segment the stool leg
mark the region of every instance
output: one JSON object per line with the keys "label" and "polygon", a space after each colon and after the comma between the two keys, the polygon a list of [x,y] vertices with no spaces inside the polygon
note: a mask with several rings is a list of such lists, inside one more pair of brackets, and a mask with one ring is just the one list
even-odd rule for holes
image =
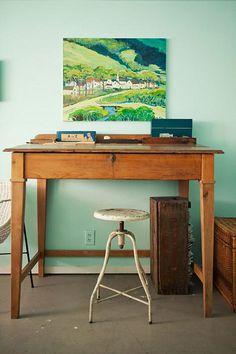
{"label": "stool leg", "polygon": [[96,299],[99,300],[100,298],[100,286],[98,286]]}
{"label": "stool leg", "polygon": [[151,300],[151,296],[149,292],[149,290],[147,286],[147,280],[146,275],[142,267],[139,260],[138,255],[135,238],[134,234],[133,234],[129,232],[125,235],[130,238],[131,241],[133,246],[134,258],[137,271],[142,285],[147,297],[148,303],[148,314],[149,324],[153,323],[152,322]]}
{"label": "stool leg", "polygon": [[113,232],[109,234],[108,240],[106,246],[106,250],[103,264],[102,268],[98,277],[97,282],[90,298],[89,315],[89,323],[92,323],[93,321],[93,306],[94,298],[97,291],[97,296],[101,297],[100,296],[100,292],[99,287],[103,278],[108,261],[110,252],[111,244],[112,239],[117,236],[117,232]]}
{"label": "stool leg", "polygon": [[[143,268],[139,259],[138,257],[139,266],[144,280],[147,286],[148,286],[148,280],[145,272]],[[135,235],[130,231],[128,231],[129,233],[134,239],[135,241]],[[136,241],[135,242],[136,244]]]}

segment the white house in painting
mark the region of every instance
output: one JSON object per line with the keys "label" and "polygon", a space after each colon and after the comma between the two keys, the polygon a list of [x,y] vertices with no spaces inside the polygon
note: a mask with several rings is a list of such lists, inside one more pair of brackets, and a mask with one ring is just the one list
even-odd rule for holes
{"label": "white house in painting", "polygon": [[[115,89],[136,89],[145,88],[146,86],[146,84],[142,82],[140,82],[136,80],[125,80],[119,79],[119,75],[117,73],[117,77],[116,80],[113,80],[109,79],[104,82],[104,88],[107,89]],[[153,85],[149,87],[154,87],[155,87],[155,83],[154,86]]]}
{"label": "white house in painting", "polygon": [[73,80],[70,81],[65,83],[65,87],[73,87],[77,85],[77,83]]}
{"label": "white house in painting", "polygon": [[104,88],[105,90],[112,89],[119,89],[126,90],[133,89],[152,88],[157,86],[155,83],[151,82],[147,83],[133,79],[124,80],[126,79],[120,79],[118,73],[117,76],[115,80],[110,79],[103,81],[99,80],[95,78],[89,78],[81,84],[77,84],[76,82],[72,80],[72,81],[66,83],[65,86],[64,94],[68,94],[70,93],[73,95],[78,95],[83,94],[87,91],[87,94],[93,94],[95,89],[102,89]]}
{"label": "white house in painting", "polygon": [[93,78],[89,78],[86,80],[87,86],[88,89],[102,87],[102,82],[100,80]]}

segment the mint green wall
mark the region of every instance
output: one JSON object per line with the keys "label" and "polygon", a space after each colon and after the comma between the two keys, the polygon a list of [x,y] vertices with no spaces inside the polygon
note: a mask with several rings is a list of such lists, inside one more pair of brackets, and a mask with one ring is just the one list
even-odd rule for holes
{"label": "mint green wall", "polygon": [[[236,161],[235,157],[236,111],[236,1],[71,1],[0,1],[0,60],[4,73],[2,80],[0,103],[0,149],[25,142],[38,133],[52,133],[61,129],[93,129],[100,133],[150,133],[149,123],[62,123],[62,37],[163,37],[168,39],[167,67],[168,83],[168,116],[175,118],[194,118],[194,134],[200,143],[225,150],[225,155],[216,157],[215,215],[236,216]],[[96,248],[103,248],[107,233],[113,228],[113,224],[95,220],[92,215],[96,208],[119,206],[149,209],[149,196],[172,195],[177,193],[177,186],[176,182],[108,181],[72,181],[50,182],[48,210],[47,241],[48,247],[76,248],[83,247],[85,229],[96,228]],[[28,187],[26,216],[32,251],[36,248],[36,227],[35,182],[30,182]],[[196,234],[195,253],[199,256],[199,195],[197,182],[193,182],[191,186],[192,214]],[[139,248],[149,247],[148,233],[149,227],[148,222],[129,225],[137,234]],[[49,259],[48,265],[69,265],[76,264],[85,266],[101,263],[99,259]],[[10,178],[10,155],[0,152],[0,178]],[[115,259],[113,265],[128,265],[130,261]],[[0,258],[0,265],[5,265],[10,261]],[[0,249],[9,249],[8,240]]]}

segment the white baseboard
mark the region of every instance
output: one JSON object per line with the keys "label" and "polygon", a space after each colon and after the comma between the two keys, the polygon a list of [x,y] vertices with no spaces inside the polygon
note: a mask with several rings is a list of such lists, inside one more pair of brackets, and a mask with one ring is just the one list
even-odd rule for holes
{"label": "white baseboard", "polygon": [[[92,266],[46,266],[45,269],[45,273],[48,274],[97,274],[101,271],[101,266],[98,266],[94,265]],[[106,272],[108,274],[133,274],[137,273],[136,268],[133,266],[108,266]],[[10,269],[9,265],[4,267],[0,267],[0,274],[10,274]],[[144,266],[144,270],[148,275],[150,272],[150,267],[148,266]],[[38,269],[37,264],[33,269],[33,273],[36,274],[38,273]]]}

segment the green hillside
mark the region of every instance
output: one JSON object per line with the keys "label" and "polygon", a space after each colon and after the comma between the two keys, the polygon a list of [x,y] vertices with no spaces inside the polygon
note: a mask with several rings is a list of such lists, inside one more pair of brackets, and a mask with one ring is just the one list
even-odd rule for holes
{"label": "green hillside", "polygon": [[158,39],[154,38],[139,38],[138,40],[147,46],[151,46],[159,49],[160,52],[165,53],[166,53],[166,40],[161,38]]}
{"label": "green hillside", "polygon": [[81,64],[85,64],[93,68],[95,68],[99,66],[102,66],[109,69],[120,70],[126,68],[118,62],[107,56],[106,56],[99,54],[92,50],[80,45],[64,40],[63,44],[64,58],[64,65],[69,65],[71,66]]}

